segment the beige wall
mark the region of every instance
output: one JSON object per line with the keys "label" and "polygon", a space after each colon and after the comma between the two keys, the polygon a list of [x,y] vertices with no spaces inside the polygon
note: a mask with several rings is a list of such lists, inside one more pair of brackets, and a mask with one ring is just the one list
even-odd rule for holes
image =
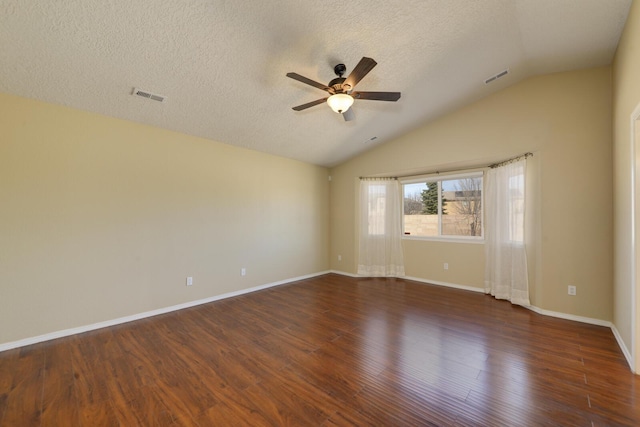
{"label": "beige wall", "polygon": [[[634,110],[640,103],[640,2],[633,1],[625,28],[615,56],[613,68],[614,164],[615,257],[614,292],[614,324],[629,351],[633,351],[633,326],[638,321],[633,312],[633,307],[640,307],[640,284],[637,277],[633,277],[633,247],[638,245],[638,240],[633,241],[632,172],[632,164],[631,117]],[[640,373],[640,336],[635,336],[635,370]],[[636,143],[635,150],[635,165],[640,158],[640,147]],[[640,226],[639,211],[636,211],[635,225]],[[638,196],[640,187],[636,187],[636,199]],[[636,299],[632,300],[634,286]],[[640,328],[636,328],[635,334],[640,334]]]}
{"label": "beige wall", "polygon": [[[7,95],[0,95],[0,325],[0,344],[134,314],[327,270],[329,248],[328,171],[324,168],[120,120]],[[194,286],[185,287],[185,277],[194,276]],[[247,267],[248,276],[240,277],[240,268]]]}
{"label": "beige wall", "polygon": [[[333,169],[331,187],[331,264],[333,269],[355,274],[357,262],[356,205],[358,176],[408,175],[484,165],[529,151],[536,153],[528,162],[529,201],[528,224],[531,294],[533,304],[543,309],[604,320],[612,320],[612,217],[611,68],[606,67],[532,78],[423,126],[395,140],[380,146]],[[404,240],[406,272],[409,276],[482,288],[484,269],[483,245]],[[577,285],[577,295],[573,297],[567,295],[567,285]],[[449,271],[443,271],[442,262],[449,262]]]}

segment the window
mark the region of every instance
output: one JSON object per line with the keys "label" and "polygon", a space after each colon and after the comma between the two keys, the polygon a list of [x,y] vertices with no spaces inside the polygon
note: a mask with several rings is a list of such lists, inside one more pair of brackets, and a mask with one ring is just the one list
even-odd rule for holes
{"label": "window", "polygon": [[479,240],[483,237],[482,222],[482,200],[483,178],[482,172],[474,173],[411,179],[402,181],[403,193],[403,235],[410,237],[433,237],[474,239]]}

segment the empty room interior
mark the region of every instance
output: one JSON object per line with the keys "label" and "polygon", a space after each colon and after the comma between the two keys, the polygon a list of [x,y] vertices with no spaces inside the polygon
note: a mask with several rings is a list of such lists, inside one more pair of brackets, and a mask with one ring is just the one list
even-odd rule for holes
{"label": "empty room interior", "polygon": [[205,0],[135,2],[0,0],[0,426],[194,425],[243,425],[640,426],[640,234],[640,4],[639,0],[472,0],[387,2],[294,0],[264,2]]}

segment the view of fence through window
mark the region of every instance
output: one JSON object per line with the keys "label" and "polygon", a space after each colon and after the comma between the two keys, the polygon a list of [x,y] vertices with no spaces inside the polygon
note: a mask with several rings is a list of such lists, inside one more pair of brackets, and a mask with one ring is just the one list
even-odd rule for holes
{"label": "view of fence through window", "polygon": [[475,176],[409,183],[403,184],[404,216],[404,234],[408,236],[459,236],[482,237],[482,175]]}

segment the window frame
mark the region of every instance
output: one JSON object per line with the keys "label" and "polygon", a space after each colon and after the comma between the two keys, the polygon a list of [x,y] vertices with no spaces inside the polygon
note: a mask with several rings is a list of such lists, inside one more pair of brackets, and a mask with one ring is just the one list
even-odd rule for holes
{"label": "window frame", "polygon": [[[465,243],[478,244],[484,244],[485,240],[484,220],[485,212],[484,194],[485,194],[485,169],[475,170],[476,171],[453,172],[440,174],[440,173],[400,178],[402,201],[401,200],[402,208],[401,214],[402,222],[402,239],[409,240],[416,240]],[[442,235],[442,181],[447,181],[468,178],[482,178],[481,209],[481,236],[446,235]],[[404,186],[407,184],[426,183],[436,181],[438,184],[438,236],[428,236],[404,235],[405,225],[404,200]]]}

